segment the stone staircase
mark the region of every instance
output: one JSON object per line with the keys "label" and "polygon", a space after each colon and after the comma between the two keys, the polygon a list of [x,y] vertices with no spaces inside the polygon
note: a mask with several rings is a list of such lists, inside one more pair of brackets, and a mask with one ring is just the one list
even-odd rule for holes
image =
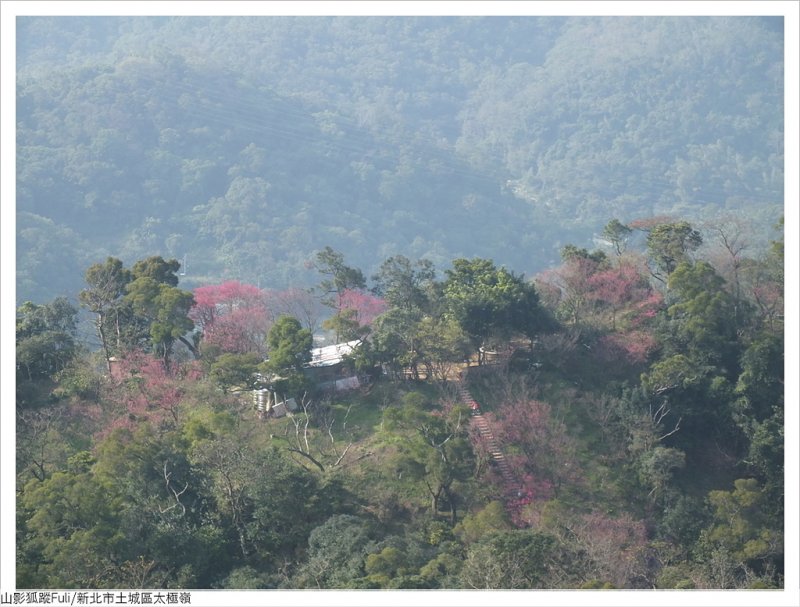
{"label": "stone staircase", "polygon": [[472,422],[478,429],[485,441],[493,460],[497,466],[504,480],[506,493],[510,496],[517,495],[519,487],[519,483],[494,436],[487,420],[483,415],[478,404],[474,399],[462,381],[457,384],[458,393],[461,400],[470,407],[472,414]]}

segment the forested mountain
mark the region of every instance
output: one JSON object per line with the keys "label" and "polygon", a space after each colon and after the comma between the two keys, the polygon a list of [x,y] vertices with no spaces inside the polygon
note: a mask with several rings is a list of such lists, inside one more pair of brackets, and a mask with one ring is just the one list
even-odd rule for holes
{"label": "forested mountain", "polygon": [[783,589],[784,579],[784,444],[783,23],[767,18],[282,17],[278,18],[20,17],[17,22],[16,586],[23,588],[372,589]]}
{"label": "forested mountain", "polygon": [[[783,241],[780,236],[756,257],[744,252],[748,228],[732,222],[701,232],[685,221],[626,225],[613,219],[602,231],[611,245],[594,251],[568,244],[561,249],[562,262],[532,282],[487,259],[453,259],[440,279],[430,259],[385,258],[371,279],[330,246],[315,254],[316,297],[301,289],[276,291],[232,281],[185,290],[179,285],[179,262],[152,256],[129,265],[114,257],[88,267],[78,301],[91,313],[100,348],[92,352],[76,333],[77,308],[65,297],[16,308],[16,585],[21,588],[370,589],[773,589],[790,588],[784,577],[784,402]],[[337,361],[312,351],[313,335],[321,329],[348,343]],[[321,328],[314,300],[330,308]]]}
{"label": "forested mountain", "polygon": [[442,269],[453,258],[485,257],[530,275],[558,263],[558,251],[565,242],[588,247],[611,216],[627,222],[657,214],[698,220],[726,212],[750,219],[763,243],[783,204],[783,46],[781,21],[755,18],[107,18],[20,18],[17,25],[17,301],[43,301],[80,290],[84,269],[110,255],[131,262],[154,254],[185,261],[181,283],[188,288],[231,278],[277,289],[314,283],[313,256],[329,244],[370,275],[382,259],[397,254],[429,259]]}

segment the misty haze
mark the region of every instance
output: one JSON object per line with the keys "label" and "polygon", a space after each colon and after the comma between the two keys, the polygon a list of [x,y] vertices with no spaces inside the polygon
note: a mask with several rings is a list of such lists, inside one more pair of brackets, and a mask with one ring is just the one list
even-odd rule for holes
{"label": "misty haze", "polygon": [[783,378],[784,39],[782,17],[17,17],[16,390],[17,586],[21,588],[304,589],[776,589],[784,587]]}

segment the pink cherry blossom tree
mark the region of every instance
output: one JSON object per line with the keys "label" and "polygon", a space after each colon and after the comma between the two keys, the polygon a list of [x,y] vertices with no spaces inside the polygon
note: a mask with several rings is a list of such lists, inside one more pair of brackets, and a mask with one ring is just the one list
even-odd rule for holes
{"label": "pink cherry blossom tree", "polygon": [[266,356],[266,339],[272,320],[266,304],[265,294],[255,286],[241,283],[237,281],[228,281],[219,285],[206,286],[195,289],[195,304],[190,313],[190,317],[202,332],[204,344],[226,353],[256,353]]}

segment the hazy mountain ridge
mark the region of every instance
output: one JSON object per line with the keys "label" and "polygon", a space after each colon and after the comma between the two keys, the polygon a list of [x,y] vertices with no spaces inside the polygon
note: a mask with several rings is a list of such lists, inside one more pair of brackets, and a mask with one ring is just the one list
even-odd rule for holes
{"label": "hazy mountain ridge", "polygon": [[651,214],[706,215],[723,210],[745,212],[767,231],[782,208],[782,40],[760,19],[316,18],[109,18],[56,20],[21,18],[18,35],[18,213],[40,227],[18,233],[19,299],[45,300],[79,285],[87,256],[98,260],[109,254],[132,259],[155,253],[189,260],[188,285],[225,277],[278,286],[310,282],[307,260],[328,244],[369,272],[383,258],[398,252],[443,264],[457,256],[487,256],[529,275],[553,263],[563,242],[586,242],[614,215],[625,221]]}

